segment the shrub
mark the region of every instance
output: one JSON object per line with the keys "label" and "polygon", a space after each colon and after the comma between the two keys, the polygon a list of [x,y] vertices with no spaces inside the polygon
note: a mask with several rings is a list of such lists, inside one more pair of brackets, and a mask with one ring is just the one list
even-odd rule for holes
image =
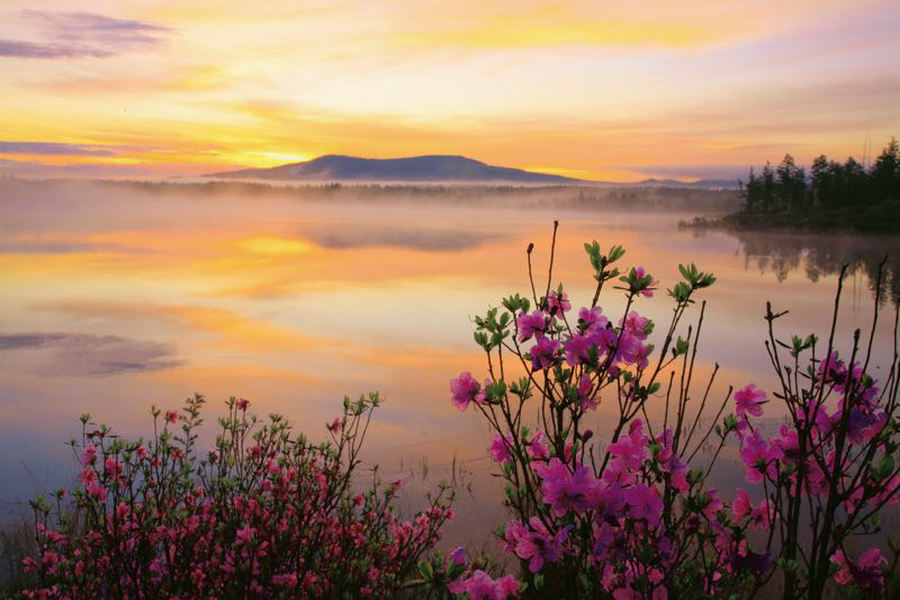
{"label": "shrub", "polygon": [[401,482],[382,485],[373,472],[371,484],[361,491],[355,479],[360,463],[360,450],[379,396],[372,394],[353,402],[345,398],[343,415],[328,425],[331,441],[317,445],[292,432],[287,422],[276,414],[263,424],[247,414],[248,400],[231,398],[213,450],[200,457],[195,447],[203,398],[189,398],[181,412],[153,410],[153,438],[131,442],[122,440],[105,427],[90,427],[88,414],[82,417],[82,442],[71,442],[81,465],[80,485],[70,493],[58,491],[53,507],[43,498],[33,502],[38,553],[23,564],[32,582],[24,597],[85,599],[104,598],[392,598],[416,570],[417,562],[436,544],[442,524],[454,515],[449,507],[451,492],[444,486],[410,522],[398,519],[392,504]]}
{"label": "shrub", "polygon": [[[529,296],[512,295],[475,320],[474,340],[485,352],[488,377],[481,382],[466,371],[450,383],[452,402],[461,411],[473,406],[494,431],[490,451],[507,483],[505,502],[513,517],[499,532],[507,550],[521,561],[523,593],[536,597],[637,599],[698,598],[750,598],[781,586],[784,598],[821,598],[830,578],[839,586],[881,593],[887,561],[876,546],[851,559],[847,543],[852,537],[877,531],[877,514],[900,494],[900,478],[895,460],[898,441],[898,358],[895,350],[886,380],[878,385],[868,373],[880,299],[876,298],[875,318],[862,357],[858,330],[847,363],[837,359],[834,341],[840,289],[823,361],[816,336],[794,337],[789,344],[775,338],[772,324],[780,315],[767,310],[770,333],[767,349],[782,388],[772,396],[782,403],[788,416],[775,435],[765,438],[757,424],[770,395],[750,384],[713,402],[711,395],[718,365],[698,392],[694,392],[697,346],[706,303],[700,307],[697,323],[681,338],[682,324],[698,293],[716,280],[693,265],[679,267],[682,279],[667,291],[675,305],[658,353],[649,340],[656,325],[633,310],[638,302],[657,293],[657,280],[641,268],[618,268],[626,250],[616,245],[604,253],[596,241],[585,245],[596,283],[592,302],[575,313],[563,286],[552,287],[553,247],[547,285],[538,293],[533,276]],[[710,473],[729,439],[736,437],[750,492],[739,489],[729,503],[712,485]],[[496,582],[489,586],[474,575],[455,584],[471,598],[506,598],[516,595]],[[618,318],[605,315],[597,302],[610,285],[625,295],[625,309]],[[601,444],[593,413],[601,403],[612,406],[617,414]],[[792,360],[783,362],[784,348]]]}

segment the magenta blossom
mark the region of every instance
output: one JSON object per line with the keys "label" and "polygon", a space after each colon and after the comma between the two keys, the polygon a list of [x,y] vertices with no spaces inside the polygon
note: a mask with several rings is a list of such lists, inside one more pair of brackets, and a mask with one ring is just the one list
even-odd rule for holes
{"label": "magenta blossom", "polygon": [[545,316],[539,311],[535,311],[529,314],[523,312],[517,318],[517,323],[519,330],[519,334],[518,338],[519,342],[524,342],[534,336],[541,337],[545,329]]}
{"label": "magenta blossom", "polygon": [[571,510],[580,513],[590,510],[595,502],[600,491],[600,483],[586,466],[579,465],[573,474],[566,465],[554,456],[547,465],[540,465],[535,470],[542,479],[541,490],[544,501],[551,506],[555,515],[561,517]]}
{"label": "magenta blossom", "polygon": [[460,546],[455,549],[449,554],[449,558],[457,565],[462,566],[466,565],[468,561],[467,562],[466,552],[464,548]]}
{"label": "magenta blossom", "polygon": [[543,460],[549,457],[549,450],[543,440],[544,436],[544,432],[539,430],[535,435],[530,444],[528,444],[527,451],[532,458],[536,460]]}
{"label": "magenta blossom", "polygon": [[557,353],[559,349],[559,342],[549,338],[540,338],[535,346],[531,348],[530,352],[532,363],[532,370],[537,371],[551,367],[555,361]]}
{"label": "magenta blossom", "polygon": [[766,403],[766,393],[762,390],[758,389],[754,384],[749,384],[736,392],[734,396],[736,407],[736,413],[738,417],[745,418],[748,414],[754,417],[760,417],[763,413],[762,405]]}
{"label": "magenta blossom", "polygon": [[777,446],[768,444],[761,436],[758,429],[749,436],[742,436],[740,454],[745,465],[747,482],[757,484],[762,482],[764,474],[772,480],[776,480],[777,476],[775,461],[783,457],[783,453]]}
{"label": "magenta blossom", "polygon": [[598,341],[597,336],[589,334],[581,334],[575,333],[565,344],[566,362],[573,367],[581,363],[589,363],[592,350],[596,349],[598,345]]}
{"label": "magenta blossom", "polygon": [[659,284],[658,280],[652,278],[652,276],[647,273],[643,267],[637,267],[635,270],[637,280],[639,281],[645,278],[649,278],[649,282],[645,289],[641,290],[640,294],[645,297],[653,297],[653,289]]}
{"label": "magenta blossom", "polygon": [[498,433],[495,433],[493,440],[489,448],[492,456],[496,462],[502,465],[511,462],[513,458],[510,449],[513,443],[512,439],[508,436],[502,436]]}
{"label": "magenta blossom", "polygon": [[871,548],[858,557],[857,562],[849,561],[841,550],[836,551],[830,558],[831,563],[838,565],[839,569],[834,576],[835,582],[842,586],[854,584],[863,590],[880,594],[884,586],[884,575],[883,568],[888,562],[878,548]]}
{"label": "magenta blossom", "polygon": [[568,529],[564,528],[552,536],[538,517],[531,517],[529,524],[530,528],[520,522],[515,521],[507,525],[504,537],[507,551],[513,550],[519,558],[528,562],[528,568],[531,573],[536,573],[542,569],[544,562],[555,562],[560,557],[560,548],[567,538]]}
{"label": "magenta blossom", "polygon": [[660,523],[662,512],[664,505],[663,501],[656,490],[642,483],[635,483],[624,490],[624,497],[625,501],[629,506],[632,517],[636,519],[645,519],[650,527],[655,527]]}
{"label": "magenta blossom", "polygon": [[472,376],[469,371],[461,373],[459,377],[450,381],[450,386],[452,397],[452,401],[459,411],[464,411],[467,409],[470,402],[481,403],[485,397],[484,393],[479,384]]}
{"label": "magenta blossom", "polygon": [[602,310],[599,306],[588,309],[583,307],[579,311],[579,329],[587,333],[595,333],[607,327],[608,319],[602,315]]}
{"label": "magenta blossom", "polygon": [[567,292],[562,292],[550,291],[546,297],[547,311],[550,315],[561,315],[571,309],[571,304],[568,299]]}
{"label": "magenta blossom", "polygon": [[594,410],[598,407],[598,399],[592,394],[593,388],[591,377],[588,373],[584,373],[579,379],[576,391],[581,411]]}
{"label": "magenta blossom", "polygon": [[452,589],[452,593],[467,593],[470,600],[509,600],[517,598],[521,587],[519,582],[510,576],[505,576],[495,581],[482,570],[475,570],[468,579],[461,582]]}

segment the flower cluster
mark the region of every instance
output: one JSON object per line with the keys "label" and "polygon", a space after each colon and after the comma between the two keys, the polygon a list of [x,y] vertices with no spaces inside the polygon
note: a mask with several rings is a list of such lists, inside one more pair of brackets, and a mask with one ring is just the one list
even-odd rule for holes
{"label": "flower cluster", "polygon": [[[766,392],[750,384],[712,403],[710,393],[719,368],[717,364],[700,394],[692,390],[697,344],[705,307],[685,340],[678,335],[682,319],[698,292],[716,280],[693,265],[679,267],[682,279],[667,291],[676,304],[658,354],[649,340],[655,324],[634,310],[635,301],[651,296],[659,282],[641,267],[620,271],[615,265],[625,250],[615,245],[605,255],[597,242],[585,245],[598,284],[591,304],[574,311],[562,284],[538,298],[532,279],[532,297],[511,296],[476,320],[475,342],[485,351],[489,376],[481,386],[468,371],[450,382],[453,403],[462,410],[473,404],[495,433],[489,450],[507,483],[505,503],[514,516],[500,532],[505,550],[521,561],[522,594],[533,597],[640,599],[753,597],[766,592],[775,574],[780,573],[786,597],[821,599],[827,582],[880,593],[884,583],[885,558],[874,548],[855,561],[845,557],[843,545],[850,535],[872,532],[870,518],[900,494],[900,481],[893,457],[897,449],[897,358],[882,389],[866,373],[868,358],[845,365],[829,345],[825,361],[812,360],[805,376],[811,387],[802,390],[790,384],[801,380],[800,353],[815,346],[815,337],[793,340],[793,369],[781,364],[777,347],[792,347],[772,338],[768,344],[790,419],[767,437],[761,420],[768,401]],[[749,488],[723,499],[709,477],[724,447],[735,437]],[[625,295],[624,310],[618,320],[606,315],[597,303],[605,283],[616,280]],[[493,597],[481,591],[486,575],[471,572],[454,585],[471,598]],[[591,414],[606,403],[618,413],[603,434]],[[798,532],[816,530],[812,546]]]}
{"label": "flower cluster", "polygon": [[[89,429],[86,415],[83,445],[75,446],[81,464],[80,487],[72,491],[72,504],[53,512],[44,500],[35,501],[37,554],[23,562],[33,581],[24,597],[82,599],[105,597],[145,597],[149,589],[156,598],[392,598],[414,571],[421,557],[435,545],[442,524],[454,516],[445,489],[411,520],[400,520],[392,507],[401,482],[359,489],[353,477],[359,462],[359,452],[372,410],[380,403],[376,394],[356,401],[345,400],[343,416],[327,427],[332,441],[318,445],[291,434],[287,423],[277,415],[261,427],[247,413],[249,401],[231,399],[215,449],[201,458],[195,456],[194,443],[203,398],[189,399],[182,413],[153,411],[156,435],[148,441],[123,442],[104,427]],[[181,433],[172,431],[180,420]]]}

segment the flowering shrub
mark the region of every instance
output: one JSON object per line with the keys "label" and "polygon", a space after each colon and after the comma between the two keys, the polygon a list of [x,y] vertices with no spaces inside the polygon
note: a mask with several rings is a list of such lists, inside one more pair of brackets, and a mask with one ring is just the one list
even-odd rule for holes
{"label": "flowering shrub", "polygon": [[[821,598],[827,582],[881,593],[887,561],[876,547],[852,560],[845,545],[851,536],[876,530],[872,517],[900,494],[900,479],[894,459],[898,440],[898,359],[895,351],[886,381],[879,387],[867,373],[870,358],[858,359],[859,331],[848,364],[840,361],[834,351],[834,321],[824,361],[817,356],[815,336],[787,344],[775,339],[771,324],[778,316],[769,309],[770,339],[767,348],[783,389],[775,396],[784,403],[788,417],[775,436],[765,439],[758,424],[769,396],[751,384],[713,403],[710,396],[719,365],[696,395],[693,389],[696,352],[705,306],[701,305],[696,326],[679,336],[685,316],[698,293],[716,280],[693,265],[679,267],[682,279],[667,291],[675,305],[658,353],[649,339],[656,325],[633,309],[640,299],[653,297],[659,282],[641,268],[620,269],[617,265],[626,252],[617,245],[604,254],[596,241],[585,245],[597,286],[591,303],[575,312],[562,284],[552,289],[552,257],[546,286],[539,297],[533,276],[530,297],[513,295],[475,320],[474,339],[487,355],[487,378],[480,382],[467,371],[450,383],[452,402],[461,412],[473,406],[494,430],[490,451],[507,483],[505,502],[513,516],[500,533],[506,549],[521,562],[521,589],[468,570],[454,586],[471,598],[543,597],[665,600],[669,598],[749,598],[781,586],[784,598]],[[729,503],[711,484],[709,475],[727,442],[736,436],[750,491],[738,490]],[[608,283],[625,294],[625,308],[618,318],[605,314],[597,302]],[[611,405],[617,413],[601,436],[594,411],[601,405]],[[780,347],[791,349],[792,363],[782,363]]]}
{"label": "flowering shrub", "polygon": [[409,521],[399,520],[392,507],[400,482],[382,486],[376,478],[361,492],[353,479],[360,463],[359,452],[379,397],[374,393],[353,402],[345,398],[343,415],[327,426],[332,441],[316,445],[291,432],[286,420],[274,415],[263,425],[247,414],[248,400],[231,398],[214,449],[201,457],[194,449],[203,399],[196,395],[180,412],[153,410],[154,434],[150,440],[129,442],[117,438],[107,427],[90,428],[88,415],[82,416],[82,443],[72,443],[81,465],[80,486],[71,492],[58,491],[54,508],[45,500],[35,500],[37,554],[23,563],[33,582],[25,598],[93,599],[98,598],[392,598],[416,570],[419,560],[437,541],[441,526],[454,515],[449,506],[451,492],[443,486],[429,501],[428,507]]}

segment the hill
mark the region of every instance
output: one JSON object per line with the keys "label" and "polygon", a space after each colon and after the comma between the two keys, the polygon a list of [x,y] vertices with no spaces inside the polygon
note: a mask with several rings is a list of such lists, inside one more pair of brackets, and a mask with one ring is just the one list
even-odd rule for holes
{"label": "hill", "polygon": [[586,183],[584,180],[555,175],[532,172],[520,169],[494,166],[462,156],[434,155],[388,159],[374,159],[340,155],[327,155],[308,161],[289,164],[271,168],[247,169],[210,174],[206,177],[283,180],[330,181],[448,182],[503,182],[549,184]]}

